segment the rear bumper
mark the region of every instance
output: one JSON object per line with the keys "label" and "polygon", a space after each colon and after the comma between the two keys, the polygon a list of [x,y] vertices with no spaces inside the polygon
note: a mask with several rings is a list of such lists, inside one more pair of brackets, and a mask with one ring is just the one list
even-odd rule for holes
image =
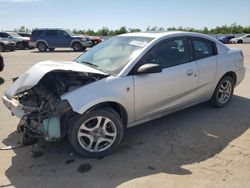
{"label": "rear bumper", "polygon": [[36,46],[36,43],[34,42],[29,42],[29,46],[33,48],[37,47]]}

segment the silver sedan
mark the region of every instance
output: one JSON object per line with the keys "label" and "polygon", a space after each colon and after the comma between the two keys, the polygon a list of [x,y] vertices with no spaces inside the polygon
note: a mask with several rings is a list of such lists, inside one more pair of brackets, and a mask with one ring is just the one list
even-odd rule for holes
{"label": "silver sedan", "polygon": [[3,101],[5,105],[15,115],[21,119],[18,128],[27,140],[38,136],[49,141],[56,141],[67,135],[72,146],[79,154],[85,157],[96,157],[105,156],[113,152],[121,142],[126,128],[154,119],[208,100],[215,107],[224,107],[229,103],[235,87],[243,80],[245,73],[243,62],[244,57],[241,51],[236,49],[230,49],[215,39],[208,36],[196,33],[180,32],[169,32],[165,33],[131,33],[114,37],[96,46],[80,56],[72,62],[44,61],[32,66],[27,72],[20,76],[6,92]]}

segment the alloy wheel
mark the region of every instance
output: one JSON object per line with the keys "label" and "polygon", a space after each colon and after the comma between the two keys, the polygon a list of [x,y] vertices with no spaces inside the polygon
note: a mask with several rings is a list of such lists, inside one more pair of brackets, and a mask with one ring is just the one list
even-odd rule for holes
{"label": "alloy wheel", "polygon": [[105,150],[109,148],[114,142],[116,138],[117,134],[117,130],[115,125],[113,121],[110,119],[106,117],[102,116],[95,116],[85,121],[80,127],[78,133],[78,141],[81,146],[82,147],[86,150],[90,152],[100,152]]}
{"label": "alloy wheel", "polygon": [[218,93],[218,98],[219,102],[223,104],[227,103],[228,99],[229,100],[232,93],[232,85],[230,81],[229,80],[225,80],[220,86]]}

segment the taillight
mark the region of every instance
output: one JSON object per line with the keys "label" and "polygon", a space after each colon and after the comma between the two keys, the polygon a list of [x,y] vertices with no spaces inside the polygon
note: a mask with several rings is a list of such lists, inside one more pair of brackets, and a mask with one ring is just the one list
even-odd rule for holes
{"label": "taillight", "polygon": [[29,41],[31,42],[32,41],[32,37],[31,36]]}

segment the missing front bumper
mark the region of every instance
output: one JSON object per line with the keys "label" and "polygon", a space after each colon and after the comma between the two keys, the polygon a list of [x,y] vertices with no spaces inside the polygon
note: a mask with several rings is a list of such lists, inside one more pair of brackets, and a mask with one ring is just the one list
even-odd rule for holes
{"label": "missing front bumper", "polygon": [[[32,107],[26,107],[21,104],[15,99],[11,99],[11,100],[6,97],[5,95],[4,97],[2,97],[3,102],[6,107],[10,110],[12,114],[20,118],[21,119],[26,115],[30,113],[31,112],[26,111],[25,108],[27,109]],[[33,109],[29,109],[31,110]],[[33,110],[35,110],[34,108]]]}

